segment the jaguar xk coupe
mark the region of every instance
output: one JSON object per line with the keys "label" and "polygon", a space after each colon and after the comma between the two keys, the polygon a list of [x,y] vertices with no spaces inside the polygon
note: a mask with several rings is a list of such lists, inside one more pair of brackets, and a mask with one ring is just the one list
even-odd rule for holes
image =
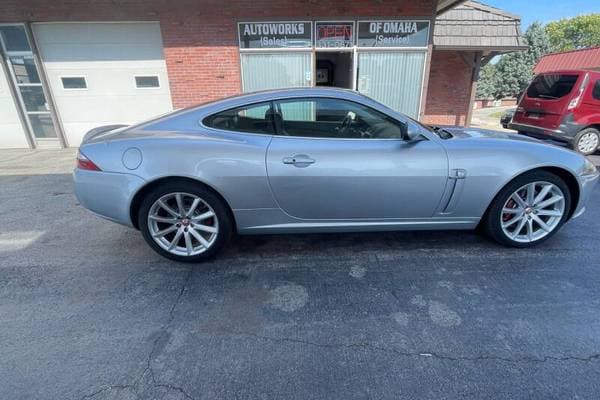
{"label": "jaguar xk coupe", "polygon": [[277,90],[242,95],[178,111],[132,126],[107,126],[94,129],[85,135],[74,172],[75,192],[81,204],[98,215],[140,230],[147,243],[161,255],[179,261],[201,262],[217,253],[235,232],[240,234],[455,229],[473,229],[480,226],[488,235],[505,246],[528,247],[550,238],[565,222],[582,214],[587,200],[599,178],[597,168],[580,154],[522,136],[480,129],[426,126],[359,93],[347,90],[310,88]]}

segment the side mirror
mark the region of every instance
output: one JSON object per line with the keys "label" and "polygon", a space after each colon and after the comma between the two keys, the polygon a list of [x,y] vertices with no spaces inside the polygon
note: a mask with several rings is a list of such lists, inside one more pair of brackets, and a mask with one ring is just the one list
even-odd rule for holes
{"label": "side mirror", "polygon": [[422,137],[421,131],[421,127],[409,120],[408,122],[407,120],[407,127],[406,131],[405,140],[411,142],[420,140]]}

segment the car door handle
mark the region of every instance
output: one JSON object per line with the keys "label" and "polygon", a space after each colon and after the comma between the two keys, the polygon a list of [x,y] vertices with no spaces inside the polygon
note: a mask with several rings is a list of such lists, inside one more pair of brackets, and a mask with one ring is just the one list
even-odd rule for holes
{"label": "car door handle", "polygon": [[300,167],[305,167],[311,164],[315,163],[315,160],[306,155],[294,155],[296,156],[288,157],[284,157],[282,161],[284,164],[288,164]]}

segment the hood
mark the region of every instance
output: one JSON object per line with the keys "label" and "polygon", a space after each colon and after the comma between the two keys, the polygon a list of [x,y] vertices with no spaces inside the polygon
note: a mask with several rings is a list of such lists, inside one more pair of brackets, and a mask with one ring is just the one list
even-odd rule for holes
{"label": "hood", "polygon": [[466,127],[446,126],[440,126],[438,127],[452,134],[453,138],[458,139],[499,139],[541,143],[544,143],[537,139],[515,133],[491,130],[490,129]]}

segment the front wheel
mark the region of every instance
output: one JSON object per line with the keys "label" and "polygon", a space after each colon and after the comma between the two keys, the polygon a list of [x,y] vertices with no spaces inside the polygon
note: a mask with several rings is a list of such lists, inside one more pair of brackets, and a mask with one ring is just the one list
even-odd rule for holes
{"label": "front wheel", "polygon": [[218,251],[228,240],[232,231],[232,224],[226,206],[220,198],[207,188],[199,184],[184,182],[173,182],[159,186],[146,195],[139,210],[140,229],[145,240],[155,251],[167,258],[178,261],[187,262],[199,262],[204,261],[215,255]]}
{"label": "front wheel", "polygon": [[570,209],[571,199],[568,187],[560,177],[545,171],[534,171],[518,177],[503,188],[493,201],[482,222],[485,230],[491,237],[502,244],[514,247],[530,247],[546,240],[556,233],[566,220]]}

